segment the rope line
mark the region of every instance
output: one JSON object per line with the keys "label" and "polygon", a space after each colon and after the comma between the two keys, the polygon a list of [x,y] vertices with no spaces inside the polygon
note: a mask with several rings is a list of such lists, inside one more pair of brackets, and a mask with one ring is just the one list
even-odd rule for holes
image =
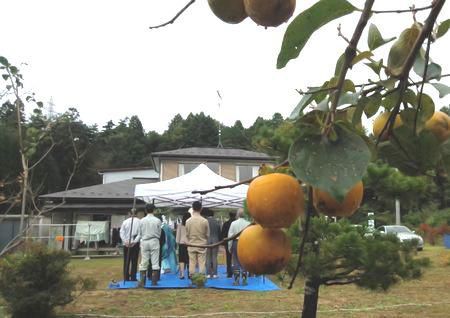
{"label": "rope line", "polygon": [[[301,312],[298,310],[294,311],[273,311],[269,312],[255,311],[223,312],[206,313],[183,315],[140,315],[136,316],[118,315],[113,315],[91,314],[93,313],[85,314],[67,314],[63,316],[89,317],[112,318],[182,318],[205,317],[219,316],[246,315],[262,315],[260,314],[268,315],[291,314],[298,314]],[[423,307],[428,306],[428,307],[436,305],[446,304],[450,304],[450,302],[431,302],[429,303],[409,303],[389,305],[383,305],[370,307],[360,308],[342,308],[326,310],[317,310],[318,313],[345,312],[372,311],[377,310],[388,309],[400,307],[411,306]]]}

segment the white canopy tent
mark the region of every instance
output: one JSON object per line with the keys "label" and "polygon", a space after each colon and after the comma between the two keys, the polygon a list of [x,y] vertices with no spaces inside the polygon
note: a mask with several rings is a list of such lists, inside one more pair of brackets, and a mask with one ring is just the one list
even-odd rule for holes
{"label": "white canopy tent", "polygon": [[236,208],[242,206],[247,193],[248,185],[240,185],[233,188],[222,189],[202,195],[191,193],[194,191],[200,191],[212,189],[217,186],[224,186],[236,183],[215,173],[204,164],[201,164],[190,172],[179,177],[156,183],[142,184],[136,185],[134,194],[135,198],[141,199],[149,203],[153,202],[159,207],[190,207],[195,200],[201,200],[203,207],[229,207]]}

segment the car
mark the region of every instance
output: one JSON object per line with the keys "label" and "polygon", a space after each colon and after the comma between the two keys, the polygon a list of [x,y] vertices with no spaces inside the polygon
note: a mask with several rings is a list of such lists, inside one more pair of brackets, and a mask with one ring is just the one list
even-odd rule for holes
{"label": "car", "polygon": [[402,242],[410,240],[416,240],[417,242],[417,250],[421,251],[422,250],[423,250],[424,243],[423,238],[407,227],[402,225],[385,225],[377,228],[377,231],[382,234],[392,234],[396,235],[398,239]]}

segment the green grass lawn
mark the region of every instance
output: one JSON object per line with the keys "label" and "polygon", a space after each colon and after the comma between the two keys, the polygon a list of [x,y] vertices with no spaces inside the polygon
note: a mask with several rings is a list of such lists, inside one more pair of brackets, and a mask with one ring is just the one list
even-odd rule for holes
{"label": "green grass lawn", "polygon": [[[111,279],[121,279],[122,259],[94,259],[89,261],[81,260],[73,260],[70,265],[73,274],[93,278],[98,281],[97,289],[85,293],[73,303],[57,311],[61,314],[90,314],[120,316],[165,316],[196,315],[200,317],[205,314],[222,313],[213,317],[245,317],[249,316],[260,317],[298,317],[302,306],[303,296],[303,282],[300,278],[292,290],[286,290],[287,281],[283,282],[274,279],[284,290],[269,292],[244,292],[207,289],[165,290],[110,290],[106,288]],[[421,280],[402,282],[387,292],[371,292],[351,285],[322,287],[320,291],[319,310],[319,317],[450,317],[450,251],[440,246],[426,246],[425,250],[418,255],[430,257],[432,263]]]}

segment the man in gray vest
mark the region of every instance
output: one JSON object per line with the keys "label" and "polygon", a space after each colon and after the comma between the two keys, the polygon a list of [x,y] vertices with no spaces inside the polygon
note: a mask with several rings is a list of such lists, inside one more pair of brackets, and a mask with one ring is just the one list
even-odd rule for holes
{"label": "man in gray vest", "polygon": [[146,215],[140,222],[140,236],[141,240],[140,244],[141,254],[141,261],[139,266],[140,276],[139,287],[145,287],[146,274],[149,263],[151,259],[152,267],[152,286],[157,285],[158,278],[160,271],[159,259],[160,247],[159,241],[161,234],[161,221],[153,215],[155,207],[153,204],[147,204],[145,208]]}

